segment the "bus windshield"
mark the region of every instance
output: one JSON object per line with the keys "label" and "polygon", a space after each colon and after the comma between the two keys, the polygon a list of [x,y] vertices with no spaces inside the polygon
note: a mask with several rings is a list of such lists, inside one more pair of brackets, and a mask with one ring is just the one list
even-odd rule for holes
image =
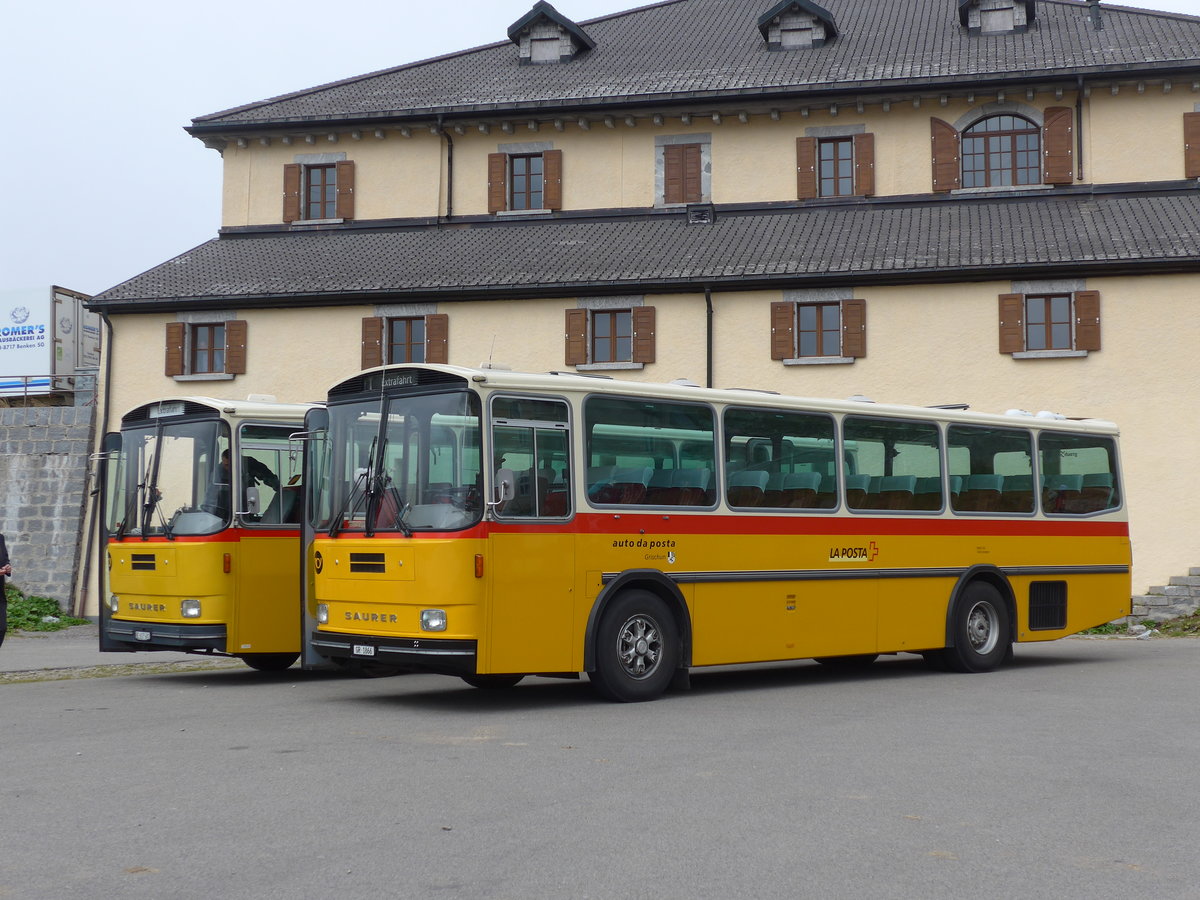
{"label": "bus windshield", "polygon": [[119,537],[134,535],[144,537],[213,534],[227,527],[230,518],[229,427],[217,420],[177,422],[161,421],[123,429],[121,449],[115,465],[109,467],[106,518],[109,533]]}
{"label": "bus windshield", "polygon": [[461,392],[383,397],[330,406],[327,446],[317,449],[320,469],[313,480],[313,527],[333,535],[343,532],[399,532],[407,534],[414,530],[461,530],[479,521],[483,505],[480,459],[480,404],[476,394]]}

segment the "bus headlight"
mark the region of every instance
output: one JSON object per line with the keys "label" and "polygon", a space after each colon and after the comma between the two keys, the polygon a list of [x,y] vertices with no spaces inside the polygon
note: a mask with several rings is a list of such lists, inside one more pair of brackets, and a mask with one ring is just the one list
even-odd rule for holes
{"label": "bus headlight", "polygon": [[324,603],[318,603],[316,610],[316,617],[318,624],[327,624],[329,620],[329,612],[328,605]]}
{"label": "bus headlight", "polygon": [[119,597],[114,594],[109,597],[109,604],[110,613],[115,614],[119,613]]}
{"label": "bus headlight", "polygon": [[197,599],[183,599],[181,603],[181,615],[185,618],[195,618],[201,616],[201,602]]}
{"label": "bus headlight", "polygon": [[420,618],[421,627],[423,631],[438,632],[445,631],[447,627],[447,617],[445,611],[441,609],[426,609],[421,611]]}

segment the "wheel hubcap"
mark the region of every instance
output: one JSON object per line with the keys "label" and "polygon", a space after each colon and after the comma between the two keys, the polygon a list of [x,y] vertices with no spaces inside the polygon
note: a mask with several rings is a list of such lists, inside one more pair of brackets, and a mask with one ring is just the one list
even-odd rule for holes
{"label": "wheel hubcap", "polygon": [[973,650],[981,655],[985,655],[993,650],[999,641],[998,620],[996,610],[990,603],[980,602],[974,605],[968,614],[966,626],[967,636]]}
{"label": "wheel hubcap", "polygon": [[661,661],[662,647],[662,638],[660,628],[654,620],[644,615],[636,615],[627,620],[617,634],[616,650],[618,659],[625,673],[632,678],[639,679],[646,678],[654,672]]}

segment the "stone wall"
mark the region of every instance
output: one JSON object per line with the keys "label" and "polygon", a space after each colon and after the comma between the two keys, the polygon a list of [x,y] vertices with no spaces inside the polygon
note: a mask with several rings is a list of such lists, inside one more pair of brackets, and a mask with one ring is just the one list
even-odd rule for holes
{"label": "stone wall", "polygon": [[1134,622],[1161,622],[1178,617],[1194,614],[1200,609],[1200,567],[1190,569],[1188,575],[1170,577],[1168,586],[1151,586],[1145,595],[1133,597],[1132,614],[1130,620]]}
{"label": "stone wall", "polygon": [[89,403],[77,406],[33,406],[0,408],[0,533],[4,533],[13,567],[11,583],[27,594],[56,598],[66,612],[72,609],[86,530],[85,521],[88,461],[93,443],[96,405]]}

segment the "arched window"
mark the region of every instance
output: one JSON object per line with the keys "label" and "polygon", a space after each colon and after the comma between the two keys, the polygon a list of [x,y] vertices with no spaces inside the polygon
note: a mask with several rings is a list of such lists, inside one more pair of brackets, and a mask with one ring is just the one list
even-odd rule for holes
{"label": "arched window", "polygon": [[1040,128],[1031,121],[1014,115],[997,115],[980,120],[962,132],[961,154],[962,162],[962,186],[966,188],[1037,184],[1041,182],[1040,159]]}

